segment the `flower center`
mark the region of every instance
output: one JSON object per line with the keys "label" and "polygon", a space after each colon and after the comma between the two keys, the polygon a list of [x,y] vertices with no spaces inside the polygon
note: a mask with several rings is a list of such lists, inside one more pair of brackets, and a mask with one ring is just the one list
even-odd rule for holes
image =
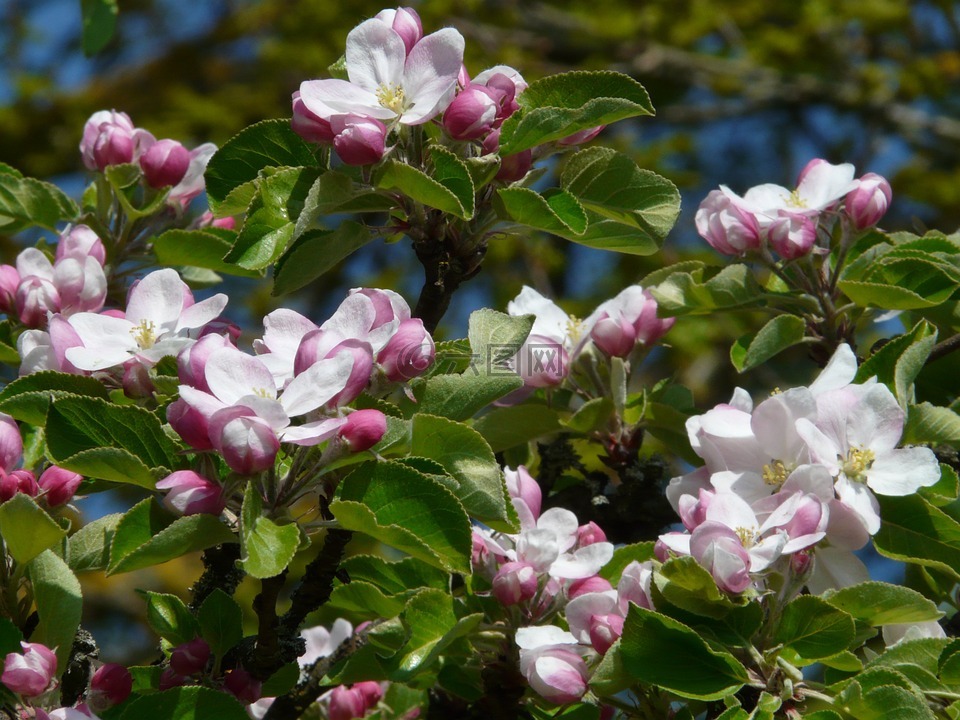
{"label": "flower center", "polygon": [[752,547],[758,538],[758,535],[755,528],[739,526],[733,530],[738,537],[744,549],[748,549]]}
{"label": "flower center", "polygon": [[783,461],[779,460],[772,460],[770,464],[765,464],[762,469],[762,478],[765,484],[776,487],[781,486],[785,481],[789,475],[789,471]]}
{"label": "flower center", "polygon": [[583,330],[583,321],[576,317],[571,315],[568,320],[566,329],[566,333],[572,345],[576,345],[579,341]]}
{"label": "flower center", "polygon": [[262,398],[268,399],[272,399],[273,395],[267,388],[253,388],[253,394]]}
{"label": "flower center", "polygon": [[147,349],[152,348],[156,341],[157,337],[155,325],[153,321],[146,320],[142,320],[138,325],[130,329],[130,333],[138,345],[140,349]]}
{"label": "flower center", "polygon": [[872,464],[875,459],[875,454],[872,450],[860,448],[855,448],[850,450],[848,457],[841,467],[842,472],[848,479],[860,482],[866,482],[865,474]]}
{"label": "flower center", "polygon": [[376,92],[377,99],[382,106],[389,109],[398,114],[402,114],[405,96],[402,86],[398,85],[393,85],[381,84]]}
{"label": "flower center", "polygon": [[787,199],[787,204],[794,207],[801,208],[806,208],[807,204],[805,200],[799,196],[798,190],[793,190]]}

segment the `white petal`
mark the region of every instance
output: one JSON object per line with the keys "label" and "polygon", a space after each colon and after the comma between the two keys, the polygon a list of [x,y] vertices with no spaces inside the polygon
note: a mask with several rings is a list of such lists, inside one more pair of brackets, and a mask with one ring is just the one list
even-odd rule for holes
{"label": "white petal", "polygon": [[168,268],[149,273],[131,291],[126,310],[126,318],[135,325],[139,325],[142,321],[153,322],[157,334],[174,329],[183,309],[185,285],[176,270]]}
{"label": "white petal", "polygon": [[840,454],[838,445],[811,422],[804,417],[796,421],[796,430],[809,448],[813,458],[817,462],[822,464],[832,474],[839,472],[838,458]]}
{"label": "white petal", "polygon": [[205,378],[212,394],[228,405],[234,404],[242,397],[252,394],[275,399],[275,383],[272,375],[259,359],[234,348],[226,347],[215,350],[209,357],[205,367]]}
{"label": "white petal", "polygon": [[598,573],[602,567],[612,559],[614,550],[613,543],[599,542],[577,549],[573,554],[567,553],[560,556],[550,567],[548,571],[552,577],[563,579],[578,579],[590,577]]}
{"label": "white petal", "polygon": [[824,392],[840,388],[849,384],[854,380],[857,370],[857,359],[849,345],[843,344],[838,347],[829,361],[817,378],[808,388],[816,396]]}
{"label": "white petal", "polygon": [[66,349],[66,358],[79,369],[91,371],[102,370],[119,365],[128,360],[138,347],[131,333],[134,327],[128,320],[92,313],[78,313],[67,319],[85,346]]}
{"label": "white petal", "polygon": [[382,106],[374,93],[359,86],[343,80],[335,79],[304,81],[300,87],[301,99],[307,109],[327,121],[332,115],[343,114],[359,114],[383,120],[388,120],[396,117],[396,113],[388,108]]}
{"label": "white petal", "polygon": [[445,108],[452,98],[456,85],[457,77],[463,62],[464,40],[461,34],[453,28],[444,28],[423,38],[415,45],[406,59],[403,84],[409,100],[413,103],[402,115],[401,122],[405,124],[419,124],[431,119]]}
{"label": "white petal", "polygon": [[845,476],[841,475],[838,479],[836,485],[837,494],[841,502],[857,514],[870,534],[874,535],[880,528],[879,504],[876,498],[867,486],[862,483],[848,480]]}
{"label": "white petal", "polygon": [[304,446],[310,446],[318,444],[334,436],[346,422],[346,418],[326,418],[321,420],[297,426],[292,425],[285,428],[279,435],[281,441]]}
{"label": "white petal", "polygon": [[775,395],[762,402],[752,413],[751,427],[759,443],[769,454],[772,459],[778,459],[793,465],[806,448],[803,442],[796,432],[795,424],[797,419],[804,418],[815,422],[817,415],[817,406],[813,395],[807,388],[795,388]]}
{"label": "white petal", "polygon": [[864,564],[851,552],[833,547],[818,547],[815,553],[814,572],[807,582],[807,586],[812,594],[819,595],[829,589],[843,588],[870,580],[869,572]]}
{"label": "white petal", "polygon": [[297,376],[289,383],[281,395],[280,401],[289,416],[295,417],[311,411],[325,404],[345,387],[354,365],[353,354],[344,352],[333,357],[319,361]]}
{"label": "white petal", "polygon": [[858,183],[854,178],[855,167],[849,163],[835,165],[825,162],[817,164],[809,169],[804,176],[797,189],[797,195],[804,203],[804,207],[814,210],[823,209],[858,187]]}
{"label": "white petal", "polygon": [[912,494],[922,487],[928,487],[936,483],[940,478],[940,468],[936,456],[929,448],[917,447],[895,449],[878,456],[867,472],[867,483],[871,489],[882,495],[893,496],[902,496]]}
{"label": "white petal", "polygon": [[743,201],[749,210],[769,215],[776,216],[776,211],[787,207],[792,192],[783,186],[767,183],[750,188],[743,197]]}
{"label": "white petal", "polygon": [[563,508],[550,508],[541,514],[537,522],[538,529],[552,531],[560,542],[562,551],[566,550],[576,542],[577,531],[579,523],[574,513]]}
{"label": "white petal", "polygon": [[518,296],[507,304],[507,312],[513,316],[532,314],[536,317],[531,333],[548,337],[562,343],[567,339],[570,325],[570,316],[552,301],[528,286],[524,286]]}
{"label": "white petal", "polygon": [[554,625],[547,625],[522,628],[519,628],[516,633],[516,644],[521,649],[530,650],[545,646],[565,644],[577,644],[577,639],[571,634]]}
{"label": "white petal", "polygon": [[346,64],[350,82],[374,94],[381,85],[400,86],[403,80],[403,70],[406,57],[406,49],[402,39],[389,25],[374,17],[357,26],[348,34],[346,42]]}
{"label": "white petal", "polygon": [[199,302],[195,303],[182,312],[176,325],[176,331],[199,328],[205,325],[219,316],[227,305],[228,299],[227,295],[221,293]]}
{"label": "white petal", "polygon": [[36,248],[31,247],[25,249],[19,253],[16,259],[16,268],[21,278],[25,278],[29,276],[35,276],[52,281],[54,277],[54,269],[52,263],[43,252]]}
{"label": "white petal", "polygon": [[227,406],[211,394],[196,389],[190,386],[179,385],[179,395],[188,405],[196,410],[203,416],[208,419],[215,413],[223,409]]}

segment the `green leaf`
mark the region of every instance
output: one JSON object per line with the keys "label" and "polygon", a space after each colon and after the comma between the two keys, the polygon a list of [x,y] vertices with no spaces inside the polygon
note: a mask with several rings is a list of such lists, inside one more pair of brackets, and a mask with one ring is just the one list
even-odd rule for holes
{"label": "green leaf", "polygon": [[[591,684],[600,695],[612,694],[640,682],[656,686],[682,697],[704,700],[716,700],[735,694],[748,680],[747,670],[729,653],[712,650],[699,635],[688,627],[661,614],[631,604],[619,642],[608,652],[597,671]],[[622,672],[611,671],[617,664]]]}
{"label": "green leaf", "polygon": [[663,240],[675,224],[680,208],[680,194],[671,182],[653,172],[639,168],[632,159],[609,148],[592,147],[576,153],[567,163],[562,173],[561,186],[577,198],[588,213],[589,225],[583,237],[568,238],[587,246],[639,255],[648,255],[657,251]]}
{"label": "green leaf", "polygon": [[934,568],[960,578],[960,524],[919,496],[890,497],[877,495],[883,520],[880,529],[873,539],[875,547],[881,554],[891,558]]}
{"label": "green leaf", "polygon": [[405,598],[401,597],[389,596],[372,584],[352,578],[348,584],[336,587],[332,592],[328,601],[329,608],[340,613],[356,613],[383,618],[392,618],[399,614],[403,608]]}
{"label": "green leaf", "polygon": [[153,693],[128,701],[124,706],[120,720],[250,720],[244,706],[231,695],[204,687],[194,686],[185,686]]}
{"label": "green leaf", "polygon": [[28,571],[40,622],[30,637],[31,642],[38,642],[56,650],[58,661],[58,676],[66,669],[76,632],[81,619],[82,607],[82,596],[80,584],[65,562],[51,550],[46,550],[29,562]]}
{"label": "green leaf", "polygon": [[501,215],[505,218],[534,229],[542,230],[569,239],[577,239],[586,232],[588,224],[587,214],[575,196],[563,190],[554,189],[541,194],[530,188],[515,186],[498,189],[497,196],[502,208]]}
{"label": "green leaf", "polygon": [[378,188],[399,190],[416,202],[465,219],[472,217],[472,209],[465,208],[456,194],[444,185],[412,166],[393,160],[388,160],[379,169],[374,179]]}
{"label": "green leaf", "polygon": [[224,654],[235,646],[243,639],[243,620],[242,611],[238,603],[223,591],[217,588],[205,599],[198,612],[197,617],[201,636],[207,641],[215,655],[222,658]]}
{"label": "green leaf", "polygon": [[500,155],[505,156],[518,153],[544,143],[562,139],[577,132],[631,117],[655,114],[648,95],[642,86],[627,75],[606,71],[575,71],[546,77],[532,83],[518,98],[520,109],[504,122],[501,130]]}
{"label": "green leaf", "polygon": [[108,395],[102,383],[94,378],[51,371],[42,371],[19,378],[10,383],[0,391],[0,411],[8,414],[20,421],[40,426],[45,423],[49,406],[52,400],[72,395],[79,395],[107,399]]}
{"label": "green leaf", "polygon": [[730,353],[731,361],[738,372],[744,372],[760,365],[784,350],[803,341],[805,334],[806,323],[801,317],[786,314],[776,316],[765,324],[758,333],[740,337],[731,348]]}
{"label": "green leaf", "polygon": [[719,619],[727,615],[731,609],[742,603],[735,603],[719,590],[710,572],[700,566],[692,556],[674,558],[663,564],[658,571],[654,573],[654,582],[665,599],[677,607],[698,615]]}
{"label": "green leaf", "polygon": [[55,232],[61,223],[76,221],[80,212],[75,202],[54,185],[29,177],[18,177],[12,174],[2,173],[0,177],[0,229],[6,234],[13,234],[35,225]]}
{"label": "green leaf", "polygon": [[278,261],[275,269],[273,295],[281,295],[289,293],[304,287],[326,273],[351,254],[374,239],[374,234],[364,226],[352,221],[342,221],[335,230],[315,230],[307,232],[297,239]]}
{"label": "green leaf", "polygon": [[858,720],[887,720],[892,717],[901,720],[934,720],[935,717],[923,698],[917,696],[909,690],[891,685],[882,685],[863,692],[858,682],[851,682],[838,699],[837,704],[843,712]]}
{"label": "green leaf", "polygon": [[612,400],[606,396],[589,400],[576,411],[565,423],[568,428],[580,433],[587,434],[605,429],[614,413],[614,408]]}
{"label": "green leaf", "polygon": [[471,176],[473,184],[476,189],[480,189],[493,180],[499,170],[501,163],[499,155],[495,154],[490,154],[477,157],[467,158],[462,158]]}
{"label": "green leaf", "polygon": [[483,438],[477,431],[460,423],[444,418],[418,413],[413,417],[412,426],[411,455],[436,460],[459,485],[454,493],[470,516],[482,521],[494,528],[509,532],[514,530],[507,509],[509,499],[501,470],[492,451]]}
{"label": "green leaf", "polygon": [[896,396],[902,407],[906,408],[908,401],[912,400],[913,393],[912,386],[936,342],[937,334],[936,327],[922,319],[910,331],[886,343],[882,348],[865,360],[858,370],[855,381],[862,382],[869,378],[876,376],[879,381],[887,385]]}
{"label": "green leaf", "polygon": [[507,449],[559,431],[563,429],[556,411],[544,405],[525,404],[494,409],[477,419],[473,426],[489,445],[493,452],[501,452]]}
{"label": "green leaf", "polygon": [[816,660],[832,656],[846,649],[853,642],[856,633],[853,618],[847,613],[816,596],[800,596],[789,603],[781,614],[774,637],[774,641],[794,650],[798,655],[807,660]]}
{"label": "green leaf", "polygon": [[164,432],[157,416],[142,408],[133,405],[119,406],[97,398],[79,397],[65,397],[56,401],[47,412],[46,439],[51,458],[56,464],[86,476],[153,489],[157,480],[182,464],[172,441]]}
{"label": "green leaf", "polygon": [[437,481],[403,464],[389,461],[365,464],[342,480],[330,509],[343,528],[369,535],[428,563],[450,571],[469,574],[472,542],[470,521],[462,505],[450,491]]}
{"label": "green leaf", "polygon": [[297,551],[300,541],[300,527],[295,523],[280,525],[263,515],[263,504],[255,483],[250,481],[246,486],[241,514],[241,546],[242,550],[241,563],[247,574],[259,579],[277,576],[287,567]]}
{"label": "green leaf", "polygon": [[116,26],[118,11],[117,0],[81,0],[82,24],[82,41],[83,51],[86,56],[93,56],[102,50],[113,36]]}
{"label": "green leaf", "polygon": [[365,581],[375,585],[389,595],[397,595],[421,587],[431,587],[445,590],[449,582],[448,574],[416,558],[408,558],[398,561],[388,561],[378,557],[365,555],[357,555],[346,559],[341,563],[341,567],[351,579],[351,581]]}
{"label": "green leaf", "polygon": [[237,265],[225,262],[223,259],[231,249],[236,238],[236,232],[208,228],[201,230],[188,230],[174,229],[166,231],[153,240],[153,249],[159,264],[170,266],[189,266],[209,269],[217,272],[247,277],[259,277],[262,273],[252,270],[247,270]]}
{"label": "green leaf", "polygon": [[9,500],[0,505],[0,532],[6,545],[7,552],[19,563],[26,564],[47,549],[61,541],[66,535],[66,531],[25,493],[17,493]]}
{"label": "green leaf", "polygon": [[928,257],[899,257],[890,254],[873,258],[869,263],[850,264],[838,284],[839,289],[858,305],[893,310],[925,309],[937,306],[950,298],[960,285],[960,279],[955,268],[938,262]]}
{"label": "green leaf", "polygon": [[610,581],[615,587],[625,567],[633,562],[644,562],[655,558],[653,541],[645,541],[617,547],[612,558],[601,570],[598,575]]}
{"label": "green leaf", "polygon": [[221,544],[238,541],[236,537],[217,517],[204,514],[176,517],[161,507],[155,500],[149,498],[140,502],[125,514],[116,525],[110,547],[110,561],[107,574],[123,573],[166,562],[186,554]]}
{"label": "green leaf", "polygon": [[833,606],[848,613],[856,619],[872,626],[880,626],[889,624],[921,622],[938,619],[942,614],[934,603],[917,592],[906,587],[875,581],[870,581],[828,592],[823,595],[823,599]]}
{"label": "green leaf", "polygon": [[67,544],[66,562],[73,572],[98,571],[106,570],[109,565],[110,549],[116,529],[123,516],[123,513],[114,513],[102,517],[85,525],[70,537]]}
{"label": "green leaf", "polygon": [[457,198],[464,211],[465,217],[468,219],[474,215],[475,191],[474,183],[469,170],[463,161],[451,151],[440,145],[433,145],[430,149],[430,153],[434,166],[432,174],[433,178],[453,193]]}
{"label": "green leaf", "polygon": [[331,170],[320,175],[308,194],[303,211],[299,217],[295,234],[298,237],[309,229],[311,225],[323,216],[338,213],[375,212],[386,212],[394,208],[397,202],[387,194],[379,192],[366,185],[358,184],[345,173]]}
{"label": "green leaf", "polygon": [[524,382],[515,372],[504,370],[495,375],[473,374],[474,370],[468,370],[462,375],[440,375],[429,378],[422,384],[417,386],[414,391],[417,401],[415,408],[418,412],[445,417],[459,421],[468,419],[497,400],[522,387]]}
{"label": "green leaf", "polygon": [[702,314],[711,313],[716,310],[758,304],[761,290],[749,268],[741,263],[727,266],[708,280],[703,281],[703,271],[685,272],[678,272],[671,275],[658,286],[649,288],[657,302],[660,309],[665,315]]}
{"label": "green leaf", "polygon": [[206,190],[211,207],[215,213],[219,211],[219,206],[235,188],[258,178],[262,169],[270,167],[314,166],[316,162],[310,146],[291,129],[289,120],[265,120],[246,128],[221,146],[211,158],[205,172]]}
{"label": "green leaf", "polygon": [[956,446],[960,446],[960,415],[949,408],[936,406],[926,402],[909,406],[907,418],[902,440],[904,444],[928,443],[935,445],[943,444]]}
{"label": "green leaf", "polygon": [[481,373],[491,374],[492,369],[501,366],[503,362],[517,353],[531,331],[534,319],[532,315],[516,317],[485,308],[471,313],[468,323],[468,337],[472,356],[479,360],[479,368]]}
{"label": "green leaf", "polygon": [[471,614],[457,621],[453,606],[453,599],[446,591],[435,589],[423,589],[408,601],[400,617],[409,634],[406,643],[390,661],[395,670],[391,677],[401,681],[428,667],[438,659],[441,653],[450,643],[474,630],[483,618],[481,613]]}
{"label": "green leaf", "polygon": [[146,611],[147,622],[158,635],[175,646],[188,642],[196,638],[200,632],[200,627],[196,619],[183,601],[175,595],[169,594],[144,591],[147,606]]}
{"label": "green leaf", "polygon": [[0,618],[0,653],[4,656],[10,653],[22,653],[22,648],[20,643],[23,639],[22,632],[7,618]]}
{"label": "green leaf", "polygon": [[264,169],[242,227],[232,248],[224,258],[227,263],[234,263],[248,270],[262,270],[276,261],[286,249],[294,234],[295,225],[302,210],[311,187],[317,178],[319,172],[316,168],[288,167]]}

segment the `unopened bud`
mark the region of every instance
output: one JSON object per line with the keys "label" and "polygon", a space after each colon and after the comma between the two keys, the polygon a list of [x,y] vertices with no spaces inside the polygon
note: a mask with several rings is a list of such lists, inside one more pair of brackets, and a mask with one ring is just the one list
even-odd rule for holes
{"label": "unopened bud", "polygon": [[386,416],[381,411],[374,409],[362,409],[351,413],[346,417],[346,422],[340,430],[339,434],[353,453],[360,452],[375,446],[382,438],[387,431]]}
{"label": "unopened bud", "polygon": [[76,473],[57,466],[49,466],[41,475],[38,481],[39,488],[44,492],[44,496],[49,507],[56,507],[65,504],[71,500],[82,482],[82,476]]}
{"label": "unopened bud", "polygon": [[172,651],[170,658],[170,668],[180,676],[190,676],[204,671],[211,654],[211,649],[207,642],[200,637],[178,646]]}
{"label": "unopened bud", "polygon": [[331,127],[334,133],[333,144],[338,155],[345,164],[357,166],[369,165],[377,162],[384,156],[387,131],[385,125],[377,119],[353,114],[332,116],[330,120]]}
{"label": "unopened bud", "polygon": [[140,158],[139,163],[144,175],[147,184],[154,188],[158,188],[177,185],[184,177],[190,165],[190,152],[180,143],[171,139],[162,139],[151,145]]}
{"label": "unopened bud", "polygon": [[132,675],[126,667],[113,663],[109,663],[100,667],[93,675],[90,682],[90,691],[87,696],[88,705],[95,712],[100,712],[125,701],[131,693],[133,684]]}

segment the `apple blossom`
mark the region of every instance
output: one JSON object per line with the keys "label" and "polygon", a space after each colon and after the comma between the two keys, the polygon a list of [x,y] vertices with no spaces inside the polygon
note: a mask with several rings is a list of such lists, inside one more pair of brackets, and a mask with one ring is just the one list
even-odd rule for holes
{"label": "apple blossom", "polygon": [[173,473],[156,483],[156,489],[168,491],[164,497],[164,504],[168,509],[182,515],[206,514],[219,515],[225,507],[225,499],[223,495],[223,488],[217,483],[210,480],[191,470],[181,470]]}
{"label": "apple blossom", "polygon": [[131,693],[133,682],[132,675],[126,667],[113,663],[107,663],[98,668],[91,678],[90,683],[90,690],[87,694],[87,704],[95,711],[100,712],[125,701]]}
{"label": "apple blossom", "polygon": [[154,188],[158,188],[177,185],[184,177],[190,165],[191,155],[179,142],[169,139],[162,139],[151,145],[139,158],[139,163],[144,175],[147,184]]}
{"label": "apple blossom", "polygon": [[180,181],[171,188],[167,197],[169,202],[174,203],[182,207],[186,207],[190,201],[203,192],[205,187],[204,174],[207,165],[210,159],[217,150],[217,146],[212,143],[204,143],[189,152],[190,159],[186,172]]}
{"label": "apple blossom", "polygon": [[716,250],[726,255],[736,256],[759,248],[762,242],[760,228],[757,218],[744,204],[741,199],[732,197],[720,190],[712,190],[701,203],[695,217],[695,223],[699,234]]}
{"label": "apple blossom", "polygon": [[10,653],[6,655],[3,672],[0,676],[0,681],[12,691],[21,695],[32,697],[39,695],[46,691],[55,678],[57,667],[57,661],[55,653],[45,645],[38,643],[20,642],[23,653]]}
{"label": "apple blossom", "polygon": [[106,253],[102,240],[92,229],[85,225],[79,224],[69,228],[61,235],[57,244],[55,257],[57,261],[67,258],[73,258],[81,261],[88,256],[95,258],[102,266],[106,261]]}
{"label": "apple blossom", "polygon": [[226,690],[244,704],[249,705],[259,700],[261,695],[262,683],[254,678],[250,673],[241,668],[235,668],[225,673],[223,687]]}
{"label": "apple blossom", "polygon": [[79,474],[51,464],[40,476],[37,483],[45,498],[49,507],[56,507],[65,504],[71,500],[79,487],[83,479]]}
{"label": "apple blossom", "polygon": [[443,118],[444,128],[451,137],[457,140],[476,140],[487,134],[493,127],[500,108],[494,93],[484,85],[472,83],[459,93],[446,109]]}
{"label": "apple blossom", "polygon": [[582,657],[576,650],[577,640],[573,635],[552,626],[521,628],[516,633],[516,642],[520,649],[520,669],[534,691],[548,701],[557,704],[564,704],[578,701],[586,692],[589,673]]}
{"label": "apple blossom", "polygon": [[807,216],[800,214],[781,211],[776,219],[772,221],[767,231],[770,244],[775,251],[786,260],[792,260],[807,255],[813,248],[816,242],[817,232],[815,223]]}
{"label": "apple blossom", "polygon": [[382,439],[387,429],[386,417],[381,411],[374,409],[361,409],[353,412],[348,415],[344,424],[339,431],[339,435],[346,443],[352,452],[361,452],[374,446]]}
{"label": "apple blossom", "polygon": [[295,133],[308,142],[327,145],[333,143],[334,135],[330,122],[307,109],[300,97],[300,91],[295,91],[292,95],[292,110],[291,127]]}
{"label": "apple blossom", "polygon": [[0,413],[0,469],[6,472],[12,471],[20,462],[23,455],[23,442],[18,425],[12,417],[4,413]]}
{"label": "apple blossom", "polygon": [[330,116],[330,124],[333,134],[333,145],[338,155],[345,164],[358,166],[374,164],[384,156],[387,131],[386,126],[378,119],[356,114],[344,114]]}
{"label": "apple blossom", "polygon": [[431,335],[425,328],[420,318],[408,318],[402,320],[394,333],[376,356],[376,360],[388,380],[400,382],[422,375],[432,364],[435,357],[435,344]]}
{"label": "apple blossom", "polygon": [[867,173],[860,178],[858,187],[850,192],[845,198],[844,207],[846,212],[858,230],[862,230],[877,224],[887,212],[892,198],[892,192],[889,182],[883,177],[874,173]]}
{"label": "apple blossom", "polygon": [[675,322],[675,318],[661,319],[657,318],[657,302],[648,291],[643,289],[637,284],[623,290],[615,297],[600,304],[584,323],[585,328],[589,328],[589,336],[604,353],[611,356],[626,358],[637,344],[649,345],[655,342],[671,328]]}
{"label": "apple blossom", "polygon": [[536,596],[539,584],[538,572],[533,566],[525,562],[508,562],[500,567],[492,582],[492,593],[502,604],[507,606],[519,604],[529,600]]}
{"label": "apple blossom", "polygon": [[174,648],[170,656],[170,668],[180,676],[190,676],[204,671],[211,655],[211,649],[208,643],[202,638],[196,638]]}
{"label": "apple blossom", "polygon": [[408,54],[423,37],[423,29],[421,20],[417,12],[411,7],[402,7],[395,9],[385,9],[373,16],[390,26],[402,39]]}
{"label": "apple blossom", "polygon": [[4,264],[0,266],[0,312],[10,315],[15,312],[15,300],[17,289],[20,283],[21,279],[17,269],[13,266]]}

